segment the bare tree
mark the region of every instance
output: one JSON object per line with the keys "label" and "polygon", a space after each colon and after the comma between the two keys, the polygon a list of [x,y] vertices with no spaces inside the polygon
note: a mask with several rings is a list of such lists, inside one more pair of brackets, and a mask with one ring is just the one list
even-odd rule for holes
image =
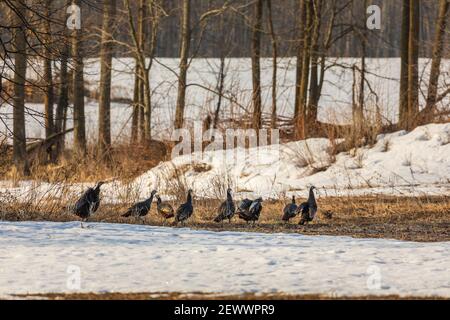
{"label": "bare tree", "polygon": [[[135,53],[135,74],[134,85],[133,108],[132,118],[131,139],[131,144],[136,143],[140,131],[141,133],[141,142],[144,138],[143,102],[142,93],[143,92],[141,66],[139,59],[140,52],[144,52],[143,47],[145,39],[144,29],[145,9],[145,0],[140,0],[139,2],[137,24],[137,35],[132,37],[137,39]],[[129,23],[133,23],[131,11],[129,4],[129,2],[126,2],[127,8],[129,8],[128,12],[129,18]],[[132,33],[134,28],[130,28]]]}
{"label": "bare tree", "polygon": [[116,0],[104,1],[103,10],[103,22],[101,43],[100,62],[101,67],[100,76],[99,109],[99,125],[98,138],[99,150],[101,154],[106,154],[109,152],[111,145],[111,75],[112,71],[113,45],[113,30],[116,12]]}
{"label": "bare tree", "polygon": [[[135,80],[134,105],[132,131],[132,136],[136,136],[139,130],[141,143],[150,141],[152,137],[151,130],[151,100],[150,73],[153,63],[156,50],[158,32],[161,16],[167,15],[161,6],[159,1],[153,0],[149,0],[147,4],[144,0],[140,0],[139,7],[138,21],[136,30],[131,7],[129,0],[125,0],[125,6],[127,10],[129,30],[134,44],[133,48],[136,63]],[[148,34],[145,26],[147,22],[147,18],[150,18],[150,24],[151,29],[148,62],[147,61],[145,42]],[[138,105],[138,110],[135,109]]]}
{"label": "bare tree", "polygon": [[53,114],[54,100],[53,84],[52,67],[52,51],[51,53],[52,34],[50,22],[51,20],[50,14],[51,10],[51,0],[45,0],[44,5],[44,10],[45,18],[43,23],[44,27],[43,33],[44,33],[43,53],[44,61],[44,95],[45,117],[45,134],[47,139],[54,134],[54,118]]}
{"label": "bare tree", "polygon": [[308,102],[307,111],[306,132],[308,133],[314,128],[317,121],[318,107],[320,93],[319,90],[319,61],[318,63],[319,55],[319,40],[321,23],[322,5],[322,0],[311,0],[311,7],[312,31],[310,55],[311,57],[311,68],[310,81],[309,98]]}
{"label": "bare tree", "polygon": [[306,113],[307,93],[309,81],[310,68],[311,56],[311,42],[312,16],[312,0],[305,0],[305,5],[304,36],[303,42],[302,65],[302,72],[300,84],[299,99],[298,101],[299,105],[299,110],[298,115],[296,121],[296,135],[298,139],[305,139],[306,135]]}
{"label": "bare tree", "polygon": [[132,113],[131,136],[131,141],[130,139],[131,144],[137,143],[136,142],[138,138],[139,128],[139,121],[140,99],[139,100],[140,91],[139,66],[136,58],[135,61],[135,73],[133,97]]}
{"label": "bare tree", "polygon": [[190,16],[191,4],[190,0],[183,0],[181,29],[180,58],[178,86],[178,91],[176,108],[175,121],[174,127],[177,129],[183,127],[184,118],[185,102],[186,95],[187,81],[188,60],[190,45],[191,38],[190,21]]}
{"label": "bare tree", "polygon": [[419,50],[420,28],[420,0],[410,0],[410,14],[408,52],[409,69],[408,70],[408,119],[406,129],[412,129],[415,124],[413,123],[419,111],[419,77],[418,73],[419,65]]}
{"label": "bare tree", "polygon": [[16,1],[13,8],[11,8],[12,23],[14,26],[13,45],[13,49],[15,53],[14,68],[14,85],[13,108],[13,153],[15,165],[18,171],[25,175],[29,175],[29,169],[26,148],[25,110],[25,89],[27,62],[27,52],[26,23],[27,9],[25,3],[22,1]]}
{"label": "bare tree", "polygon": [[294,121],[296,125],[299,121],[300,113],[300,93],[302,77],[303,73],[302,69],[303,65],[304,43],[305,28],[306,14],[305,0],[299,0],[299,21],[298,25],[299,31],[298,37],[299,39],[297,48],[296,65],[296,79],[295,96],[295,100]]}
{"label": "bare tree", "polygon": [[399,122],[401,127],[406,127],[408,120],[408,82],[409,60],[408,47],[409,49],[409,41],[410,27],[409,23],[410,19],[410,0],[402,0],[402,14],[401,37],[401,48],[400,52],[401,60],[400,85],[399,110]]}
{"label": "bare tree", "polygon": [[[72,30],[72,48],[73,70],[73,112],[74,134],[74,150],[83,156],[86,152],[86,140],[85,117],[84,88],[84,67],[82,49],[82,23],[81,28]],[[80,7],[82,1],[78,0],[73,0],[71,3]]]}
{"label": "bare tree", "polygon": [[230,39],[226,39],[224,33],[220,31],[224,29],[224,19],[225,21],[224,15],[221,15],[217,29],[217,34],[219,35],[218,39],[219,39],[216,45],[220,48],[220,57],[219,74],[217,77],[217,84],[216,88],[217,92],[217,99],[216,108],[214,111],[214,119],[212,120],[213,124],[212,125],[214,129],[217,129],[217,124],[218,126],[219,120],[220,110],[222,106],[222,99],[224,91],[225,77],[225,60],[227,53],[225,49],[225,43],[230,43]]}
{"label": "bare tree", "polygon": [[253,89],[252,93],[253,113],[253,129],[258,130],[261,128],[262,122],[262,104],[261,100],[260,59],[261,54],[260,53],[262,24],[263,6],[263,0],[257,0],[254,6],[254,10],[252,32],[252,51],[251,55],[252,65],[252,79]]}
{"label": "bare tree", "polygon": [[272,0],[267,0],[268,21],[269,31],[271,39],[272,49],[272,100],[271,123],[271,128],[277,128],[277,68],[278,60],[277,62],[278,54],[278,48],[277,35],[276,37],[274,26],[272,14]]}
{"label": "bare tree", "polygon": [[[56,133],[61,133],[65,131],[65,127],[67,114],[68,104],[68,84],[69,80],[68,71],[69,45],[67,42],[64,42],[60,60],[59,92],[58,95],[59,97],[56,110],[55,123],[55,129]],[[60,156],[65,144],[65,136],[61,134],[61,136],[57,143],[56,152],[57,156]]]}
{"label": "bare tree", "polygon": [[[365,103],[365,90],[366,74],[367,34],[365,23],[366,23],[365,17],[364,15],[361,22],[356,28],[357,34],[360,42],[361,48],[361,65],[359,68],[360,77],[359,82],[358,98],[358,102],[354,101],[354,109],[353,114],[354,128],[356,135],[361,135],[363,130],[364,115]],[[363,0],[363,11],[367,6],[367,0]]]}
{"label": "bare tree", "polygon": [[450,5],[450,2],[446,0],[440,0],[438,16],[436,23],[435,39],[433,46],[432,62],[428,87],[428,93],[425,108],[421,111],[420,120],[423,123],[429,122],[433,117],[434,110],[437,102],[441,99],[448,93],[449,89],[448,88],[443,97],[438,97],[438,85],[440,73],[440,68],[444,45],[445,34],[447,23],[447,17]]}
{"label": "bare tree", "polygon": [[[137,89],[138,87],[138,114],[139,124],[138,126],[140,134],[140,142],[144,144],[146,139],[145,130],[145,109],[144,92],[145,54],[145,48],[146,32],[145,23],[147,19],[147,7],[146,0],[140,0],[139,2],[138,17],[137,28],[138,26],[137,35],[133,35],[133,39],[137,38],[135,43],[136,49],[136,62],[137,64],[136,69],[138,80]],[[131,12],[129,8],[129,15],[131,18]],[[127,1],[128,9],[129,5]],[[131,26],[132,21],[130,21]]]}

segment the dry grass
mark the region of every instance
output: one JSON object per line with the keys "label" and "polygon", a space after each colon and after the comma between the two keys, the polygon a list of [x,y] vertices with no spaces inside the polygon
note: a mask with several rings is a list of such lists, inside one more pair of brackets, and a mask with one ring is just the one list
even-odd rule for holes
{"label": "dry grass", "polygon": [[70,151],[66,151],[57,163],[46,163],[36,160],[31,165],[31,175],[27,177],[21,176],[15,169],[13,164],[11,148],[3,147],[0,146],[0,180],[8,180],[16,182],[23,180],[29,180],[49,182],[63,182],[67,183],[80,182],[94,182],[114,178],[124,180],[135,178],[155,166],[161,161],[167,160],[168,154],[168,148],[163,142],[153,141],[148,146],[132,145],[125,143],[116,144],[111,150],[109,156],[98,154],[97,149],[93,146],[89,147],[85,156],[77,156]]}
{"label": "dry grass", "polygon": [[[450,241],[450,197],[403,197],[375,196],[373,197],[328,197],[318,199],[319,213],[314,222],[306,226],[298,226],[298,218],[293,220],[290,224],[285,224],[281,220],[283,206],[290,201],[268,200],[264,202],[260,221],[254,227],[234,217],[231,223],[217,223],[212,222],[221,200],[212,200],[198,199],[194,201],[195,212],[193,216],[185,226],[192,228],[219,231],[231,231],[276,233],[281,232],[314,235],[335,235],[370,238],[389,238],[403,240],[428,242],[439,241]],[[27,220],[72,221],[78,219],[70,213],[68,204],[60,202],[32,204],[36,202],[20,203],[13,201],[4,201],[0,214],[1,220],[20,221]],[[102,205],[97,213],[91,218],[91,222],[126,223],[137,223],[137,220],[120,217],[129,204],[118,205]],[[157,215],[155,205],[145,220],[145,224],[160,226],[174,226],[172,221],[165,222]],[[170,203],[175,207],[186,200],[183,195]]]}

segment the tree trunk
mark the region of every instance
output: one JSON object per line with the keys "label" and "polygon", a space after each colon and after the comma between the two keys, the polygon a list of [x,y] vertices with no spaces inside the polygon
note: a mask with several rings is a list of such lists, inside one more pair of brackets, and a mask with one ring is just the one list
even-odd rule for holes
{"label": "tree trunk", "polygon": [[[155,56],[157,47],[159,29],[159,25],[161,13],[160,14],[161,3],[160,1],[151,0],[149,3],[148,11],[151,19],[150,24],[151,28],[150,37],[149,60],[148,66],[145,67],[145,72],[144,77],[144,88],[145,108],[144,112],[145,128],[145,134],[148,141],[151,141],[152,137],[151,125],[152,119],[152,101],[150,77],[150,72],[153,64],[153,60]],[[144,67],[145,65],[145,54],[143,57],[143,61]]]}
{"label": "tree trunk", "polygon": [[272,5],[271,0],[267,0],[268,12],[268,18],[269,30],[271,38],[272,50],[272,66],[273,64],[272,73],[272,101],[271,124],[271,128],[277,128],[277,69],[278,47],[277,40],[274,28],[273,20],[272,15]]}
{"label": "tree trunk", "polygon": [[297,50],[296,73],[295,101],[295,105],[294,116],[295,123],[298,123],[300,115],[300,91],[302,75],[303,59],[304,45],[305,23],[306,19],[305,0],[299,0],[299,15],[300,19],[299,24],[299,38],[300,38]]}
{"label": "tree trunk", "polygon": [[151,140],[151,100],[150,83],[149,70],[148,69],[144,71],[144,79],[143,83],[144,89],[144,115],[143,113],[144,121],[144,131],[145,141],[148,142]]}
{"label": "tree trunk", "polygon": [[13,41],[13,45],[15,53],[14,58],[14,86],[13,109],[13,157],[15,166],[18,171],[24,175],[29,175],[29,169],[26,148],[25,112],[25,81],[27,64],[26,41],[26,26],[21,17],[25,19],[27,10],[25,6],[20,2],[17,2],[16,8],[17,12],[11,12],[13,24],[18,27],[14,30]]}
{"label": "tree trunk", "polygon": [[319,95],[318,70],[319,66],[318,62],[319,52],[319,38],[320,34],[321,20],[322,0],[312,0],[312,4],[311,16],[313,28],[313,33],[311,43],[311,69],[310,92],[307,111],[307,123],[306,128],[307,134],[313,130],[313,127],[317,121],[318,109]]}
{"label": "tree trunk", "polygon": [[180,72],[178,82],[178,91],[176,108],[175,121],[175,129],[183,128],[184,117],[185,103],[187,74],[188,64],[188,60],[190,45],[191,34],[190,27],[190,0],[183,0],[182,20],[181,27],[180,60],[180,66],[179,64]]}
{"label": "tree trunk", "polygon": [[53,114],[54,100],[53,84],[52,73],[52,61],[51,38],[52,38],[50,22],[51,0],[45,0],[45,14],[43,43],[44,49],[43,55],[44,57],[44,72],[43,76],[45,89],[44,94],[45,120],[45,134],[47,139],[54,134],[54,118]]}
{"label": "tree trunk", "polygon": [[[364,110],[365,90],[366,68],[366,54],[367,38],[367,34],[365,26],[365,19],[363,19],[362,23],[360,36],[361,48],[361,60],[360,79],[359,86],[358,105],[356,127],[357,132],[362,134],[364,118]],[[367,0],[364,0],[364,8],[368,7],[367,6]]]}
{"label": "tree trunk", "polygon": [[[69,46],[66,42],[62,45],[64,46],[61,57],[60,77],[59,92],[59,98],[56,111],[55,124],[55,129],[56,133],[62,132],[64,128],[65,118],[67,113],[68,105],[68,64]],[[65,140],[65,135],[62,135],[58,140],[56,149],[56,153],[59,158],[64,148]]]}
{"label": "tree trunk", "polygon": [[261,33],[262,24],[263,4],[263,0],[257,0],[255,4],[253,22],[251,55],[252,65],[252,81],[253,89],[252,93],[253,115],[253,129],[258,131],[261,127],[262,123],[261,96],[260,66],[260,55]]}
{"label": "tree trunk", "polygon": [[[82,29],[72,31],[72,55],[74,68],[73,75],[73,104],[74,140],[74,151],[81,155],[86,154],[86,140],[85,117],[84,90],[84,67],[82,51]],[[81,5],[80,0],[73,0],[73,4],[79,6]]]}
{"label": "tree trunk", "polygon": [[419,96],[419,78],[418,74],[419,60],[419,50],[420,28],[420,0],[410,0],[410,20],[409,43],[408,42],[409,49],[408,62],[409,60],[408,81],[408,122],[407,129],[410,130],[415,126],[416,117],[419,111],[419,104],[418,100]]}
{"label": "tree trunk", "polygon": [[139,139],[141,144],[144,144],[146,139],[145,134],[145,123],[144,108],[145,110],[144,103],[144,83],[143,79],[144,75],[144,72],[141,67],[139,70],[140,74],[139,87],[139,133]]}
{"label": "tree trunk", "polygon": [[146,0],[139,0],[138,18],[137,25],[138,25],[137,36],[137,40],[136,49],[138,53],[137,60],[138,66],[136,70],[138,78],[138,96],[138,124],[139,140],[141,144],[144,144],[146,139],[145,132],[145,119],[144,115],[145,111],[144,98],[144,80],[145,56],[144,52],[145,44],[145,20],[147,15],[146,4]]}
{"label": "tree trunk", "polygon": [[402,16],[401,39],[401,45],[400,49],[401,61],[400,84],[399,109],[399,123],[401,128],[406,128],[407,124],[408,110],[408,75],[409,65],[408,54],[409,32],[409,23],[410,17],[409,0],[403,0],[402,5]]}
{"label": "tree trunk", "polygon": [[428,88],[428,93],[425,108],[421,112],[421,121],[423,125],[433,119],[433,114],[434,110],[437,100],[437,94],[438,84],[440,73],[440,67],[443,51],[446,27],[448,10],[449,12],[450,2],[447,0],[440,0],[439,10],[438,17],[436,24],[435,37],[433,47],[432,62],[429,81]]}
{"label": "tree trunk", "polygon": [[113,46],[113,28],[115,23],[116,7],[116,0],[104,1],[103,10],[103,22],[101,43],[100,62],[101,69],[100,74],[99,111],[99,120],[98,143],[99,150],[101,155],[109,153],[111,145],[111,78],[112,70]]}
{"label": "tree trunk", "polygon": [[217,129],[222,101],[223,91],[224,87],[225,73],[225,57],[222,53],[222,57],[220,59],[220,67],[218,81],[217,85],[218,95],[218,100],[216,106],[213,123],[213,129]]}
{"label": "tree trunk", "polygon": [[296,129],[297,139],[306,139],[306,111],[307,93],[309,81],[310,67],[310,53],[311,37],[312,15],[311,0],[305,0],[305,31],[304,33],[302,61],[302,73],[300,85],[299,100],[299,113],[297,119]]}
{"label": "tree trunk", "polygon": [[134,60],[136,60],[134,85],[134,92],[132,109],[132,116],[131,137],[131,144],[135,144],[138,138],[138,132],[139,126],[138,128],[139,120],[139,110],[140,106],[139,95],[139,90],[140,86],[139,81],[140,81],[139,76],[139,68],[137,59]]}

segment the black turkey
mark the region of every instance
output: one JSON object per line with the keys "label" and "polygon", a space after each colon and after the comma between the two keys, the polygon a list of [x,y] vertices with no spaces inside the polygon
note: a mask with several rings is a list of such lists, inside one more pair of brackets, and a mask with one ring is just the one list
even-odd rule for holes
{"label": "black turkey", "polygon": [[310,188],[308,200],[300,205],[297,209],[297,212],[301,214],[301,218],[299,223],[300,225],[304,225],[313,220],[317,212],[317,204],[315,198],[314,191],[315,187],[313,186]]}
{"label": "black turkey", "polygon": [[231,218],[234,216],[235,212],[235,205],[233,201],[231,193],[232,191],[229,187],[227,190],[227,198],[220,206],[218,210],[218,214],[214,221],[218,223],[224,221],[222,220],[228,219],[230,223],[231,222]]}
{"label": "black turkey", "polygon": [[297,206],[295,200],[295,196],[292,196],[292,202],[286,205],[283,211],[283,215],[282,220],[286,222],[289,222],[289,220],[297,216]]}
{"label": "black turkey", "polygon": [[92,188],[88,188],[75,204],[72,211],[78,216],[82,219],[81,224],[81,228],[84,228],[83,222],[87,221],[90,216],[98,210],[100,203],[100,188],[105,182],[99,182]]}
{"label": "black turkey", "polygon": [[162,202],[161,198],[157,195],[156,194],[157,204],[157,213],[165,219],[169,219],[173,217],[174,217],[174,211],[173,207],[169,204],[164,202]]}
{"label": "black turkey", "polygon": [[182,222],[182,223],[189,219],[193,213],[192,196],[192,191],[191,189],[188,191],[186,203],[184,203],[178,207],[175,217],[175,223]]}
{"label": "black turkey", "polygon": [[122,216],[123,217],[134,217],[137,219],[141,219],[142,223],[144,218],[149,212],[153,201],[153,198],[157,191],[153,190],[149,198],[143,201],[137,203],[130,207]]}
{"label": "black turkey", "polygon": [[237,212],[240,216],[240,214],[244,214],[248,213],[248,211],[253,201],[249,199],[246,198],[241,201],[238,206]]}
{"label": "black turkey", "polygon": [[[244,220],[247,222],[252,222],[254,223],[259,220],[260,214],[262,210],[262,199],[261,197],[251,202],[250,207],[249,205],[248,210],[243,210],[239,211],[239,218]],[[249,202],[246,202],[244,207],[246,207],[248,203]]]}

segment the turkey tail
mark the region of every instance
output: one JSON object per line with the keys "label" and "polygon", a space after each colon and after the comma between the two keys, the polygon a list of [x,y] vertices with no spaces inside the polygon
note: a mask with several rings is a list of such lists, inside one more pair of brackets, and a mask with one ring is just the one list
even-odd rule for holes
{"label": "turkey tail", "polygon": [[122,215],[120,216],[125,217],[130,217],[132,213],[132,211],[128,211]]}

